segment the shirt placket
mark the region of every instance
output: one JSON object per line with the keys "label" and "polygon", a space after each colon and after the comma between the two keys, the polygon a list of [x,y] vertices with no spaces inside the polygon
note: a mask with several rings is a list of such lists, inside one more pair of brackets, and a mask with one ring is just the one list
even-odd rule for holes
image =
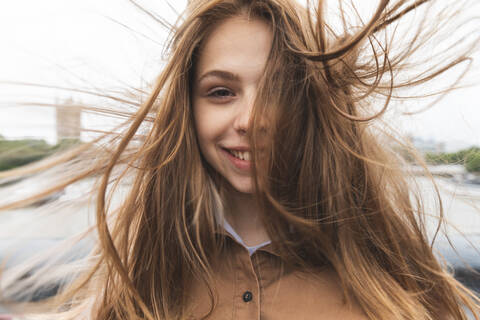
{"label": "shirt placket", "polygon": [[256,256],[255,252],[252,256],[249,256],[248,251],[243,248],[236,248],[241,251],[237,256],[237,262],[235,265],[235,288],[233,308],[233,315],[232,319],[237,320],[252,319],[256,319],[260,320],[260,302],[261,304],[260,295],[260,286],[258,276],[255,271],[255,267],[254,265]]}

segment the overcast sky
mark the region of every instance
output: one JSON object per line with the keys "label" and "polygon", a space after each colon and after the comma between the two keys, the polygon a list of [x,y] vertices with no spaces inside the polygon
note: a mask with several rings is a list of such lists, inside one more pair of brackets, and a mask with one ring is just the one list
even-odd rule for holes
{"label": "overcast sky", "polygon": [[[134,86],[143,86],[157,74],[161,67],[161,45],[165,40],[165,33],[145,15],[141,13],[125,0],[0,0],[0,7],[0,117],[0,134],[10,138],[25,136],[38,136],[53,142],[55,138],[53,110],[44,107],[28,108],[13,107],[9,102],[18,101],[20,97],[25,100],[49,102],[69,97],[72,93],[55,90],[38,89],[8,85],[4,81],[18,81],[51,84],[70,87],[79,85],[117,88],[122,82]],[[474,56],[477,60],[469,77],[470,88],[454,91],[430,110],[414,117],[404,117],[401,121],[403,130],[421,138],[447,142],[449,148],[480,144],[480,54]],[[142,5],[174,23],[177,16],[173,9],[163,0],[141,0]],[[187,1],[172,0],[179,12]],[[141,33],[136,33],[115,22],[119,22]],[[478,6],[472,14],[480,16]]]}

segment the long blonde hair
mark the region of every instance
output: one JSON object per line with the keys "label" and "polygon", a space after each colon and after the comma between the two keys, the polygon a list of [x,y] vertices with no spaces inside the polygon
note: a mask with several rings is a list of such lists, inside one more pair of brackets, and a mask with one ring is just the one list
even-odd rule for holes
{"label": "long blonde hair", "polygon": [[[196,63],[202,43],[220,21],[240,15],[267,21],[273,32],[272,49],[260,83],[250,126],[249,138],[253,149],[255,195],[262,210],[262,219],[273,244],[277,247],[284,263],[309,270],[328,264],[338,274],[347,301],[357,301],[369,319],[466,319],[465,306],[478,317],[479,300],[463,286],[438,262],[428,241],[424,220],[427,213],[405,178],[404,162],[377,136],[372,124],[384,114],[397,90],[427,82],[443,72],[469,60],[467,50],[449,50],[450,58],[411,74],[410,79],[399,81],[399,72],[411,72],[412,58],[433,31],[422,25],[407,44],[389,40],[389,30],[426,1],[380,1],[371,19],[356,29],[351,27],[340,6],[343,33],[326,23],[323,1],[304,7],[289,0],[190,0],[184,20],[174,30],[169,59],[148,97],[129,120],[126,129],[119,134],[106,134],[97,140],[30,167],[0,174],[4,181],[56,168],[69,172],[58,184],[20,201],[3,204],[4,209],[24,206],[87,177],[99,177],[96,200],[96,228],[97,244],[75,273],[45,305],[55,310],[47,318],[77,319],[82,315],[96,319],[186,319],[187,294],[193,279],[205,282],[209,289],[213,308],[215,301],[212,266],[224,244],[215,219],[223,200],[223,181],[202,157],[198,146],[191,107],[191,94]],[[259,122],[270,118],[267,135],[271,142],[261,162],[258,156],[258,138],[266,136]],[[118,207],[112,207],[109,197],[123,181],[128,183],[128,193]],[[31,276],[3,288],[16,292],[23,282],[42,284],[42,277]],[[383,102],[382,109],[375,105],[378,101]],[[98,146],[101,142],[106,148],[103,152]]]}

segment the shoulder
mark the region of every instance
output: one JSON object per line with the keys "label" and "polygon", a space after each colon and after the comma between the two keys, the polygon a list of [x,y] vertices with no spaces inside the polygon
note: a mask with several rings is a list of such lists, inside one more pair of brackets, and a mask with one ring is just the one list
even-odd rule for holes
{"label": "shoulder", "polygon": [[368,318],[365,313],[356,300],[352,298],[347,301],[344,294],[340,279],[336,272],[330,269],[325,269],[315,272],[294,272],[282,280],[284,289],[290,288],[292,293],[288,295],[289,301],[278,305],[282,306],[295,301],[294,304],[301,307],[305,314],[321,316],[321,319],[330,319],[335,320],[339,319],[352,320],[367,320]]}
{"label": "shoulder", "polygon": [[360,306],[356,299],[353,297],[347,301],[343,291],[340,278],[336,272],[330,269],[328,269],[321,272],[318,277],[325,285],[325,294],[328,294],[332,308],[332,317],[333,315],[337,316],[337,319],[348,320],[367,320],[368,318],[363,310]]}

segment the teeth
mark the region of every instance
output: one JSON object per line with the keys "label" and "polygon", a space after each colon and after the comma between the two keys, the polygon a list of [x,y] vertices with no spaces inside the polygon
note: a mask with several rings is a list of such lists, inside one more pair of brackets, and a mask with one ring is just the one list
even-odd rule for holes
{"label": "teeth", "polygon": [[242,152],[234,150],[229,150],[231,154],[238,158],[242,160],[250,161],[251,157],[250,151],[249,153],[248,151]]}

